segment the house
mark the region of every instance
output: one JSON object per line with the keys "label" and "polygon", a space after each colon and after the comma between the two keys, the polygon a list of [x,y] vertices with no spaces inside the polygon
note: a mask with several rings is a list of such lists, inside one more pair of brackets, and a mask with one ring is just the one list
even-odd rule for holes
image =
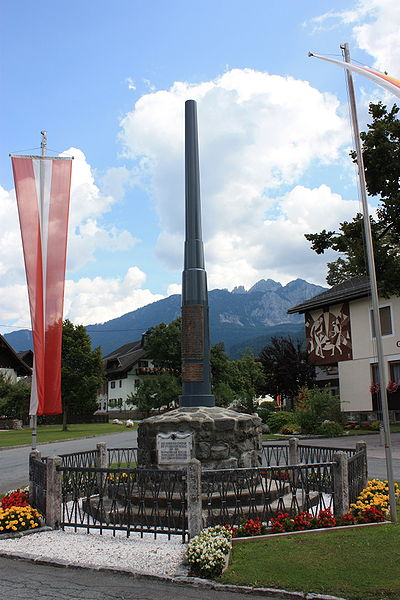
{"label": "house", "polygon": [[132,410],[132,405],[125,402],[131,394],[135,395],[140,381],[143,377],[154,371],[154,366],[151,360],[147,357],[143,345],[143,340],[127,343],[103,358],[106,380],[104,387],[98,398],[99,408],[99,412],[116,412]]}
{"label": "house", "polygon": [[32,374],[32,370],[18,355],[2,335],[0,333],[0,372],[8,378],[13,384],[20,377],[30,376]]}
{"label": "house", "polygon": [[[335,393],[339,392],[342,410],[351,418],[368,419],[373,420],[381,417],[378,402],[378,396],[374,391],[378,383],[378,373],[375,337],[372,319],[372,310],[369,280],[365,275],[351,279],[291,308],[288,313],[303,313],[305,317],[307,351],[312,363],[316,366],[317,374],[316,380],[319,385],[327,385]],[[400,297],[393,296],[389,298],[379,297],[379,305],[383,348],[389,384],[388,389],[388,405],[391,421],[400,421]]]}

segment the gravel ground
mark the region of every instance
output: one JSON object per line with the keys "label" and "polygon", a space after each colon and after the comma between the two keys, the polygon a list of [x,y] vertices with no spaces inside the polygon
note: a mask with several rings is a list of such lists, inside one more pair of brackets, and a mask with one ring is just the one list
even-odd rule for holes
{"label": "gravel ground", "polygon": [[141,539],[139,534],[134,533],[128,538],[122,535],[114,537],[106,533],[102,535],[96,534],[77,533],[59,530],[53,531],[40,532],[18,538],[0,540],[0,554],[15,555],[23,555],[30,558],[68,562],[72,565],[80,565],[98,567],[109,567],[132,571],[143,574],[174,576],[181,566],[186,548],[179,536],[172,536],[170,540],[164,535],[158,535],[155,540],[152,534],[147,534]]}

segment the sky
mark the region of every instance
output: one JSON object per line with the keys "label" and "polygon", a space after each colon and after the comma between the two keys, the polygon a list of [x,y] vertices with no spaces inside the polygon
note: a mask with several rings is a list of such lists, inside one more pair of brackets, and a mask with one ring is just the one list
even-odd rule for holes
{"label": "sky", "polygon": [[[248,290],[257,280],[271,278],[284,284],[297,278],[325,286],[326,262],[336,259],[333,253],[316,256],[303,234],[337,228],[339,223],[352,218],[360,209],[355,168],[349,156],[352,144],[344,69],[307,56],[309,51],[341,59],[340,43],[349,42],[352,59],[400,79],[400,3],[396,0],[285,0],[71,0],[62,3],[51,0],[3,0],[0,27],[0,333],[30,327],[30,321],[22,249],[9,153],[40,154],[41,129],[48,131],[48,155],[74,155],[70,212],[64,317],[81,324],[101,323],[180,291],[184,240],[184,101],[190,98],[197,100],[204,244],[209,289],[243,286]],[[360,124],[364,130],[368,122],[368,103],[381,100],[390,107],[395,99],[362,76],[354,76]]]}

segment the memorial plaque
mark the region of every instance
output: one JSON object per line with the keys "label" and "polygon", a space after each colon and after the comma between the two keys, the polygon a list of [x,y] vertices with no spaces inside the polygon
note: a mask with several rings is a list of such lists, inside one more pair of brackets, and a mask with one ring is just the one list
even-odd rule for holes
{"label": "memorial plaque", "polygon": [[157,434],[157,456],[159,465],[178,464],[186,464],[191,460],[192,456],[193,437],[191,433],[161,433]]}
{"label": "memorial plaque", "polygon": [[204,367],[203,363],[187,363],[182,365],[182,377],[183,381],[188,382],[200,382],[204,380]]}
{"label": "memorial plaque", "polygon": [[201,305],[187,305],[182,307],[182,358],[188,360],[202,360],[204,352],[204,307]]}

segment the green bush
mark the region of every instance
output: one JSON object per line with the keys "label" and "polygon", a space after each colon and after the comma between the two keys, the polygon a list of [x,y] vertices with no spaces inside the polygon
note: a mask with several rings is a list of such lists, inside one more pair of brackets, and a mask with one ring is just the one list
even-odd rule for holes
{"label": "green bush", "polygon": [[310,434],[315,434],[319,432],[322,421],[332,421],[338,423],[342,428],[342,415],[340,409],[340,401],[338,396],[333,396],[327,388],[321,388],[315,387],[310,389],[306,388],[301,389],[296,406],[295,415],[295,419],[301,427],[303,433]]}
{"label": "green bush", "polygon": [[369,429],[373,431],[379,431],[380,429],[381,422],[376,420],[369,423]]}
{"label": "green bush", "polygon": [[282,411],[277,412],[272,412],[268,417],[266,422],[270,428],[270,429],[274,434],[280,431],[282,427],[289,423],[293,423],[294,415],[292,412]]}
{"label": "green bush", "polygon": [[343,426],[340,424],[336,422],[331,421],[327,421],[327,422],[322,423],[319,428],[319,433],[322,435],[329,437],[335,437],[341,435],[343,432]]}
{"label": "green bush", "polygon": [[268,423],[268,420],[272,413],[272,411],[268,408],[261,407],[256,410],[257,415],[262,419],[263,423]]}

